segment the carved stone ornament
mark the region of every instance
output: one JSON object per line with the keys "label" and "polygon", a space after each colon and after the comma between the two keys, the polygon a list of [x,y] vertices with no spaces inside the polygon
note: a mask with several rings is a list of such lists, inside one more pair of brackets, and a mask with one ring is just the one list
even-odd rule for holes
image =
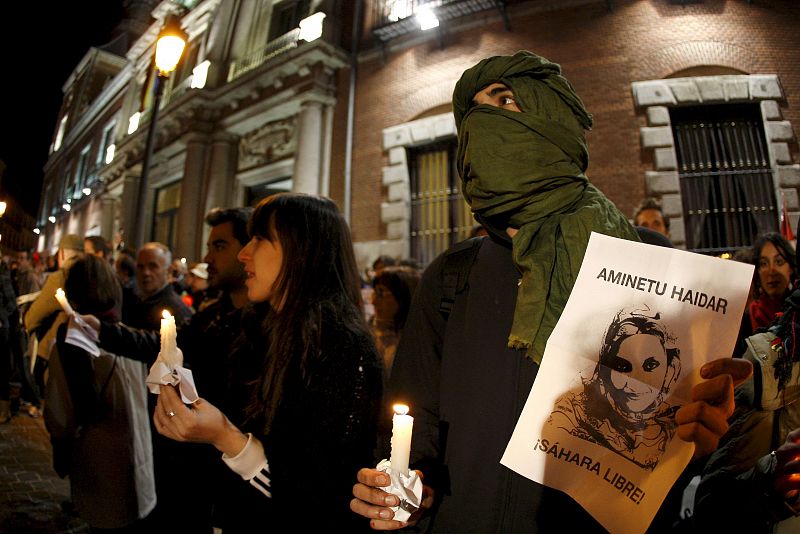
{"label": "carved stone ornament", "polygon": [[286,119],[269,123],[244,135],[240,140],[239,147],[238,169],[239,171],[266,164],[282,159],[293,154],[295,150],[296,144],[294,133],[296,125],[296,118],[295,116]]}

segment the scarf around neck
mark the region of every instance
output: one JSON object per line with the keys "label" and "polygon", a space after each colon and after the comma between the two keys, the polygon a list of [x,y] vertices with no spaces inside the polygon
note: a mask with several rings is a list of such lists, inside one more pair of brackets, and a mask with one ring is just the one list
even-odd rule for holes
{"label": "scarf around neck", "polygon": [[[464,73],[454,89],[453,106],[459,135],[457,166],[462,182],[462,191],[473,212],[504,226],[519,229],[512,241],[512,257],[521,275],[513,323],[508,342],[510,348],[524,350],[537,364],[541,362],[546,342],[563,310],[576,278],[592,231],[639,242],[638,235],[622,214],[602,193],[589,183],[584,173],[588,165],[588,152],[583,131],[591,127],[592,120],[568,80],[560,75],[560,67],[537,55],[522,51],[512,56],[498,56],[486,59]],[[479,90],[495,82],[503,83],[511,89],[522,112],[514,112],[487,105],[473,105],[472,98]]]}

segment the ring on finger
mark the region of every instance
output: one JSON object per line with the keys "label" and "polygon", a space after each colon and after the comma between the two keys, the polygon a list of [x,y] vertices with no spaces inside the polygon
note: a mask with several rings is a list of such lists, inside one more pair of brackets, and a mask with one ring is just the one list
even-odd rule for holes
{"label": "ring on finger", "polygon": [[168,414],[169,417],[171,418],[175,416],[177,414],[173,411],[169,411]]}

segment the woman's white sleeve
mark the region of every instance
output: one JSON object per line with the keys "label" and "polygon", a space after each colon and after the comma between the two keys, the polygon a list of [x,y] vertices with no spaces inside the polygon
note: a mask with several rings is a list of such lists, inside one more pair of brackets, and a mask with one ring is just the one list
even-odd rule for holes
{"label": "woman's white sleeve", "polygon": [[270,486],[271,482],[269,476],[269,466],[262,443],[251,434],[247,434],[248,439],[246,445],[236,456],[232,457],[223,454],[222,458],[228,467],[257,489],[266,496],[271,498]]}

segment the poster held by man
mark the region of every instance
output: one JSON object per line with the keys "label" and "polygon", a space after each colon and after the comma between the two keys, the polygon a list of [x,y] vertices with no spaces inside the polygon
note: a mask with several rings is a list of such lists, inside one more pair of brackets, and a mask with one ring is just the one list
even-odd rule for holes
{"label": "poster held by man", "polygon": [[641,533],[646,530],[669,490],[693,456],[694,446],[677,438],[675,414],[680,406],[691,402],[691,387],[701,381],[700,369],[706,362],[731,355],[754,267],[750,265],[618,239],[593,233],[578,277],[558,324],[548,340],[540,372],[500,463],[526,477],[569,494],[611,532]]}

